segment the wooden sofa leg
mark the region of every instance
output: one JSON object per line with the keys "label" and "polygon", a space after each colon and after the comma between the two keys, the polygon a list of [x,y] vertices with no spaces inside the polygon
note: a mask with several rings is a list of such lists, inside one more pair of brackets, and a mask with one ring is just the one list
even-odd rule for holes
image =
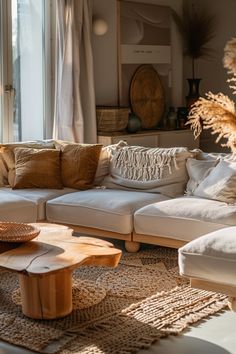
{"label": "wooden sofa leg", "polygon": [[228,305],[231,310],[235,312],[236,312],[236,297],[229,297],[228,300]]}
{"label": "wooden sofa leg", "polygon": [[127,252],[133,253],[138,252],[140,248],[140,244],[139,242],[131,241],[125,241],[125,248]]}

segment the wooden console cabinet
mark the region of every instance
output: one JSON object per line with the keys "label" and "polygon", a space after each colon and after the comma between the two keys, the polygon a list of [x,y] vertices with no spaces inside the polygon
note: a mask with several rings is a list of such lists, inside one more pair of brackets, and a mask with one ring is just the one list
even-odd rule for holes
{"label": "wooden console cabinet", "polygon": [[185,147],[192,149],[199,148],[199,139],[195,140],[192,131],[184,129],[186,130],[178,130],[168,131],[158,130],[142,131],[137,133],[131,134],[121,132],[109,133],[98,133],[98,142],[104,145],[108,145],[117,143],[121,140],[125,141],[130,145],[135,145],[149,147],[163,147],[163,148],[180,146]]}

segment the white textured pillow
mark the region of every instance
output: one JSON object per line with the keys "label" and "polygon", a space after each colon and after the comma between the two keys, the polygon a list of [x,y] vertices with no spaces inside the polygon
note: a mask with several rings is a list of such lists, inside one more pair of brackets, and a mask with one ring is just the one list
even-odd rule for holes
{"label": "white textured pillow", "polygon": [[199,185],[195,190],[193,194],[200,197],[217,200],[228,203],[235,203],[236,199],[236,161],[229,161],[221,160],[218,164],[209,174]]}
{"label": "white textured pillow", "polygon": [[189,177],[189,180],[186,187],[186,194],[189,195],[193,195],[194,190],[196,189],[201,182],[205,179],[212,169],[214,167],[215,167],[218,162],[219,161],[215,159],[211,160],[199,160],[191,158],[190,157],[187,161],[186,166]]}
{"label": "white textured pillow", "polygon": [[195,158],[199,160],[215,160],[228,159],[232,157],[232,153],[228,153],[212,152],[205,152],[199,149],[193,149],[195,150],[191,150],[191,152],[195,153]]}
{"label": "white textured pillow", "polygon": [[131,189],[162,193],[169,196],[173,196],[183,194],[188,178],[186,167],[186,159],[194,155],[186,148],[179,147],[173,148],[149,148],[137,146],[125,146],[114,155],[110,162],[110,174],[104,179],[103,184],[109,188],[116,188],[123,187]]}

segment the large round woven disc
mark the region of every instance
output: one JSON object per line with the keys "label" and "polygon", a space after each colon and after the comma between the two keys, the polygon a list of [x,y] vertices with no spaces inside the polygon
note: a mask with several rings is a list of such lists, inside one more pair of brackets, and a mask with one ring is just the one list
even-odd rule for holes
{"label": "large round woven disc", "polygon": [[157,72],[152,65],[140,65],[134,74],[131,82],[130,91],[130,96],[131,106],[134,113],[141,119],[142,127],[144,129],[151,129],[157,126],[163,115],[165,106],[165,99],[164,90],[161,83],[159,76]]}

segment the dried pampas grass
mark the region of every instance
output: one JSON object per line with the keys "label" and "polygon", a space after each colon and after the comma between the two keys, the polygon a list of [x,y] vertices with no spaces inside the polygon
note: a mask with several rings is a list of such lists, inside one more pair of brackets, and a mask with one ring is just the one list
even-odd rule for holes
{"label": "dried pampas grass", "polygon": [[231,74],[236,75],[236,38],[233,38],[227,42],[225,47],[224,50],[224,54],[223,63],[225,68],[229,70],[228,72]]}
{"label": "dried pampas grass", "polygon": [[234,75],[229,79],[226,81],[230,83],[231,83],[229,87],[233,90],[233,94],[236,94],[236,49],[236,38],[233,38],[227,42],[225,47],[224,50],[224,54],[223,63],[225,68],[228,69],[228,74]]}
{"label": "dried pampas grass", "polygon": [[[212,134],[218,134],[216,141],[217,143],[222,138],[226,138],[227,140],[226,144],[221,145],[230,147],[233,153],[236,154],[236,116],[235,103],[227,96],[221,93],[215,94],[208,92],[205,98],[199,98],[193,105],[190,111],[187,124],[193,129],[195,138],[197,138],[201,133],[203,129],[212,129]],[[228,41],[225,47],[225,53],[223,61],[224,67],[228,69],[229,74],[234,76],[227,81],[233,83],[230,87],[233,89],[233,94],[236,94],[236,85],[234,84],[236,81],[236,37]]]}

